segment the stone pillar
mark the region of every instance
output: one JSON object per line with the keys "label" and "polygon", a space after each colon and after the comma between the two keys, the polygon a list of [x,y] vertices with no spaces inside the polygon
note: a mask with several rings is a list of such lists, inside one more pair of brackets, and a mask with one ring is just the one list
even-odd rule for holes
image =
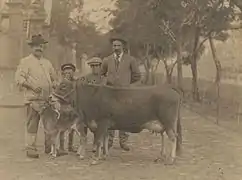
{"label": "stone pillar", "polygon": [[29,21],[29,33],[30,37],[34,34],[39,34],[37,33],[44,34],[45,34],[44,29],[46,15],[43,4],[41,1],[35,1],[35,2],[31,4],[28,10],[29,11],[27,20]]}
{"label": "stone pillar", "polygon": [[23,2],[20,0],[12,0],[5,3],[6,5],[6,9],[2,12],[1,13],[1,23],[3,32],[0,35],[0,66],[1,68],[14,69],[18,64],[19,60],[21,57],[21,38],[23,34]]}
{"label": "stone pillar", "polygon": [[[45,12],[43,5],[44,4],[40,1],[35,1],[33,2],[27,6],[26,11],[24,22],[25,22],[25,39],[31,39],[32,35],[37,34],[41,34],[45,37],[46,37],[45,24],[44,22],[46,17]],[[23,51],[25,52],[22,54],[27,55],[30,51],[29,47],[27,44],[25,40],[24,43],[23,47],[24,45]]]}

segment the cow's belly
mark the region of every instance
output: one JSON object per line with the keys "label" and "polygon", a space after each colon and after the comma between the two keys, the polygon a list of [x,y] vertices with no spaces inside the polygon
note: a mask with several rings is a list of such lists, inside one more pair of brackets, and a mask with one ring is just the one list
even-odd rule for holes
{"label": "cow's belly", "polygon": [[159,122],[161,121],[156,120],[142,121],[141,121],[137,119],[135,120],[125,120],[122,122],[114,122],[111,128],[109,129],[116,130],[122,130],[128,132],[134,133],[138,133],[142,131],[144,129],[150,130],[158,133],[162,132],[164,130],[164,126]]}
{"label": "cow's belly", "polygon": [[158,133],[162,132],[164,130],[164,126],[159,122],[161,121],[156,120],[152,120],[146,123],[142,126],[143,129],[147,129],[155,132]]}

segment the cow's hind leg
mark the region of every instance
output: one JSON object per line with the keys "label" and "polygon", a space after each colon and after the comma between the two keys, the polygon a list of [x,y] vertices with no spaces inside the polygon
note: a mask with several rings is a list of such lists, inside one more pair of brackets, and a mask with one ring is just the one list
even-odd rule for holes
{"label": "cow's hind leg", "polygon": [[164,135],[165,129],[163,129],[160,134],[161,134],[161,147],[160,158],[159,156],[156,160],[155,158],[155,162],[164,162],[166,158],[165,142],[165,138]]}
{"label": "cow's hind leg", "polygon": [[174,164],[176,156],[177,139],[176,133],[177,132],[171,129],[168,129],[166,132],[168,136],[169,140],[170,148],[170,153],[168,157],[167,156],[165,164],[167,165],[171,165]]}
{"label": "cow's hind leg", "polygon": [[104,155],[103,159],[105,160],[109,155],[109,134],[110,133],[106,132],[103,139],[103,155]]}

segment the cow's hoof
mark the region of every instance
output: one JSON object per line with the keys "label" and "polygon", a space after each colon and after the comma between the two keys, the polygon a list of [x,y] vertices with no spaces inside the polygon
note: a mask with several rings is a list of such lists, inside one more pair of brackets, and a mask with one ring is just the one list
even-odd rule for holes
{"label": "cow's hoof", "polygon": [[49,158],[52,159],[56,159],[57,157],[57,155],[51,155],[53,154],[49,155]]}
{"label": "cow's hoof", "polygon": [[165,156],[162,156],[157,158],[153,161],[156,163],[161,163],[165,162],[165,158],[166,160]]}
{"label": "cow's hoof", "polygon": [[175,162],[175,158],[173,158],[169,157],[168,159],[167,157],[164,164],[167,165],[174,165]]}
{"label": "cow's hoof", "polygon": [[58,157],[58,153],[51,153],[53,152],[49,153],[49,157],[52,159],[54,159]]}
{"label": "cow's hoof", "polygon": [[105,160],[103,161],[107,160],[109,156],[107,155],[103,155],[101,159],[101,160]]}
{"label": "cow's hoof", "polygon": [[92,160],[91,160],[90,164],[91,166],[100,164],[101,163],[99,159],[94,159]]}
{"label": "cow's hoof", "polygon": [[85,156],[83,155],[78,155],[80,160],[84,160],[85,158]]}

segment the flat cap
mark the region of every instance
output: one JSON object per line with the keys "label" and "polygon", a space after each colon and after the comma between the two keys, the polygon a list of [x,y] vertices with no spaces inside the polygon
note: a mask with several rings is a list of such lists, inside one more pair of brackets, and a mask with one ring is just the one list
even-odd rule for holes
{"label": "flat cap", "polygon": [[74,64],[70,63],[65,63],[67,64],[63,64],[61,67],[61,70],[64,71],[66,69],[73,69],[71,70],[76,71],[76,68]]}
{"label": "flat cap", "polygon": [[98,64],[96,65],[102,64],[102,59],[98,57],[94,57],[92,58],[89,60],[88,60],[87,64],[89,65],[93,65]]}

